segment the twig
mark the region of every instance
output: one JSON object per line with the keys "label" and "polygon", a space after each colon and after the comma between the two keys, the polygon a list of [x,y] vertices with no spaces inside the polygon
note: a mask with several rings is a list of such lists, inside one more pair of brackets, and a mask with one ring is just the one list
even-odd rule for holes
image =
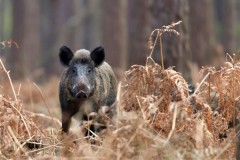
{"label": "twig", "polygon": [[[96,137],[100,138],[97,134],[92,131],[91,131],[89,127],[85,127],[84,125],[85,130],[86,129],[92,134]],[[83,137],[86,138],[90,136],[85,136],[87,137]],[[88,126],[89,126],[89,125],[88,124]]]}
{"label": "twig", "polygon": [[[33,136],[29,138],[26,140],[24,140],[26,141],[21,144],[22,148],[27,142],[28,144],[28,140],[29,142],[34,136],[33,134]],[[19,151],[20,147],[17,149],[16,148],[15,154]]]}
{"label": "twig", "polygon": [[[183,21],[179,21],[175,23],[173,23],[167,26],[163,26],[163,28],[161,29],[155,29],[151,32],[150,36],[149,41],[150,46],[149,46],[151,50],[150,55],[147,57],[152,57],[153,51],[156,45],[156,43],[159,37],[160,45],[160,50],[161,64],[163,69],[164,69],[163,54],[162,47],[163,49],[162,44],[162,37],[161,37],[163,33],[168,32],[173,33],[178,36],[180,35],[179,32],[174,29],[173,28],[177,25],[178,25]],[[157,32],[157,35],[153,44],[152,46],[152,38],[155,32]],[[147,66],[148,60],[147,58],[146,64]]]}
{"label": "twig", "polygon": [[230,142],[221,150],[220,151],[213,159],[214,160],[220,159],[219,158],[230,146],[232,142]]}
{"label": "twig", "polygon": [[122,155],[124,154],[124,150],[129,148],[130,143],[132,143],[132,142],[137,135],[137,134],[139,130],[139,126],[134,133],[130,138],[126,144],[124,146],[122,151],[121,152],[119,156],[118,154],[118,158],[121,159]]}
{"label": "twig", "polygon": [[193,94],[194,96],[196,94],[200,87],[204,82],[210,74],[210,71],[203,79],[199,85],[198,86]]}
{"label": "twig", "polygon": [[163,56],[163,52],[162,39],[161,35],[159,36],[160,46],[160,51],[161,61],[162,67],[164,70],[164,65]]}
{"label": "twig", "polygon": [[[162,101],[164,98],[164,96],[162,96],[159,100],[154,103],[154,105],[155,107],[159,105]],[[152,123],[156,120],[155,119],[157,116],[159,112],[159,110],[157,110],[157,111],[154,115],[152,119],[151,125],[152,124],[154,124]]]}
{"label": "twig", "polygon": [[225,60],[227,63],[228,59],[229,58],[231,62],[233,62],[233,58],[228,54],[230,53],[226,53],[226,59]]}
{"label": "twig", "polygon": [[[116,100],[117,102],[116,106],[117,110],[117,114],[116,123],[116,127],[118,130],[120,125],[119,120],[121,116],[122,118],[122,111],[120,107],[121,103],[122,103],[121,100],[121,87],[122,85],[120,81],[118,85],[117,96]],[[120,160],[121,156],[120,158],[121,154],[120,149],[120,145],[118,142],[117,146],[117,150],[116,157],[117,155],[117,160]]]}
{"label": "twig", "polygon": [[55,127],[57,130],[57,126],[55,121],[54,120],[49,108],[49,106],[46,101],[41,90],[37,85],[38,84],[33,83],[34,85],[38,90],[44,102],[50,116],[51,117]]}
{"label": "twig", "polygon": [[28,133],[29,137],[31,137],[31,134],[28,128],[26,121],[23,119],[25,119],[23,115],[21,113],[13,104],[9,102],[10,106],[15,110],[17,111],[17,112],[20,116],[22,120],[22,122],[23,122],[26,129]]}
{"label": "twig", "polygon": [[236,98],[235,93],[235,54],[233,54],[233,63],[232,61],[233,65],[232,78],[232,93],[233,107],[233,118],[232,116],[233,120],[233,126],[236,132],[236,126],[235,128],[236,124],[236,120],[235,122],[236,118],[235,120],[236,116],[236,109],[237,109],[236,105],[235,101],[236,103],[235,96]]}
{"label": "twig", "polygon": [[9,48],[13,46],[11,45],[15,45],[16,48],[19,48],[18,43],[17,45],[17,41],[16,43],[15,41],[11,39],[8,39],[2,42],[0,42],[0,45],[4,46],[1,48],[3,49],[7,47],[9,47]]}
{"label": "twig", "polygon": [[211,88],[210,84],[212,83],[210,83],[211,77],[209,74],[208,79],[209,83],[208,90],[209,94],[208,92],[209,96],[208,94],[209,98],[209,105],[211,102],[211,94],[210,96],[211,92]]}
{"label": "twig", "polygon": [[9,133],[12,137],[14,141],[20,149],[25,155],[28,159],[31,159],[31,156],[30,158],[28,154],[21,145],[19,141],[17,139],[12,130],[10,126],[6,127],[8,128]]}
{"label": "twig", "polygon": [[172,127],[170,132],[164,145],[165,146],[169,141],[175,129],[176,125],[177,109],[177,105],[175,105],[173,118]]}
{"label": "twig", "polygon": [[[156,38],[154,42],[154,44],[150,53],[149,57],[152,57],[153,51],[156,45],[156,43],[158,39],[159,33],[160,35],[159,30]],[[156,31],[158,30],[156,28],[152,33],[152,34]]]}
{"label": "twig", "polygon": [[117,94],[115,102],[116,102],[117,117],[117,118],[121,117],[119,116],[122,115],[122,111],[120,106],[121,104],[121,90],[122,84],[123,83],[119,82],[117,90]]}
{"label": "twig", "polygon": [[17,94],[18,97],[20,95],[21,85],[20,83]]}
{"label": "twig", "polygon": [[13,86],[12,81],[10,75],[10,71],[7,71],[1,59],[0,58],[0,62],[2,67],[8,78],[13,92],[15,101],[17,101],[17,98],[15,90]]}
{"label": "twig", "polygon": [[33,150],[28,152],[28,153],[32,153],[37,152],[43,150],[48,149],[52,147],[64,148],[62,147],[64,146],[57,146],[61,144],[62,143],[60,143],[52,145],[51,145],[38,149]]}
{"label": "twig", "polygon": [[141,110],[143,117],[144,121],[145,120],[147,119],[143,109],[140,101],[139,102],[139,97],[137,95],[136,97]]}

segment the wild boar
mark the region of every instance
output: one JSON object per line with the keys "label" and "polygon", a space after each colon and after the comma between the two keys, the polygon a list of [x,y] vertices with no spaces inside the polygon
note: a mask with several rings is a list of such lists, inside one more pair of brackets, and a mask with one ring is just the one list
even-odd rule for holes
{"label": "wild boar", "polygon": [[105,57],[104,47],[98,47],[94,49],[91,53],[87,50],[83,49],[77,50],[74,54],[67,46],[61,46],[59,54],[60,62],[66,67],[62,74],[59,87],[59,97],[62,113],[62,131],[68,133],[71,122],[71,118],[74,116],[76,118],[80,121],[88,119],[88,114],[92,112],[97,112],[100,106],[111,106],[115,101],[117,89],[117,83],[115,75],[111,67],[108,63],[104,61]]}

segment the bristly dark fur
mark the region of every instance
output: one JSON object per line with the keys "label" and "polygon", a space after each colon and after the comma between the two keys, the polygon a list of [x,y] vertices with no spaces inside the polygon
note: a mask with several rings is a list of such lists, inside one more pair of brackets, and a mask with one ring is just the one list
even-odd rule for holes
{"label": "bristly dark fur", "polygon": [[97,66],[101,65],[101,64],[104,60],[105,59],[104,48],[102,47],[98,47],[92,51],[90,57],[91,55],[91,59],[95,62],[95,66]]}
{"label": "bristly dark fur", "polygon": [[60,49],[59,55],[60,61],[64,66],[68,66],[69,64],[69,63],[73,57],[73,53],[72,53],[71,49],[65,46],[62,46]]}
{"label": "bristly dark fur", "polygon": [[[59,96],[62,112],[62,128],[64,132],[68,132],[71,121],[71,117],[73,116],[81,121],[88,116],[89,113],[93,112],[97,112],[100,106],[108,105],[107,106],[112,105],[115,101],[117,84],[116,79],[111,67],[104,61],[105,56],[103,47],[99,47],[94,50],[90,53],[89,51],[83,49],[76,51],[72,58],[73,59],[68,60],[71,55],[71,54],[67,48],[60,49],[60,59],[64,65],[68,64],[68,67],[63,71],[62,76],[60,83],[59,90]],[[91,88],[93,88],[93,92],[85,99],[79,99],[75,98],[71,93],[70,95],[69,87],[70,83],[74,79],[73,74],[69,74],[69,69],[73,66],[81,67],[82,66],[86,68],[86,64],[88,67],[87,68],[93,68],[92,75],[84,75],[87,77],[89,82],[93,82]],[[82,75],[85,70],[84,70],[84,69],[80,71]],[[68,53],[62,53],[66,51]],[[88,88],[87,86],[82,88]]]}

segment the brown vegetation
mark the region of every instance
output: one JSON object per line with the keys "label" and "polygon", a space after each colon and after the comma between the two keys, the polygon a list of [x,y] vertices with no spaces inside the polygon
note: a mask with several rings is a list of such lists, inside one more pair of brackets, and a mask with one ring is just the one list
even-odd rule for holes
{"label": "brown vegetation", "polygon": [[[28,98],[29,94],[27,91],[18,93],[12,83],[8,73],[2,63],[0,69],[1,76],[9,77],[5,83],[10,84],[13,96],[2,91],[5,85],[1,84],[0,93],[0,159],[7,159],[11,158],[15,159],[24,158],[30,159],[34,158],[39,159],[56,159],[60,157],[64,159],[72,159],[76,158],[89,159],[198,159],[233,159],[235,152],[236,133],[234,127],[237,123],[235,119],[238,114],[238,107],[240,103],[239,93],[240,89],[239,85],[240,81],[240,62],[237,61],[237,57],[227,55],[227,61],[218,71],[213,67],[207,67],[202,69],[200,73],[203,75],[203,80],[198,84],[194,94],[189,95],[187,83],[180,73],[176,72],[171,68],[164,69],[163,61],[161,65],[154,62],[150,55],[145,66],[135,65],[131,66],[129,70],[125,72],[125,80],[119,85],[117,101],[117,113],[113,118],[109,118],[103,108],[98,114],[99,118],[108,125],[107,129],[95,134],[95,137],[84,137],[79,126],[73,126],[69,135],[61,135],[59,124],[55,118],[51,117],[51,105],[47,104],[48,100],[54,97],[57,103],[57,92],[52,92],[48,95],[45,91],[52,89],[50,86],[56,86],[56,80],[52,80],[48,85],[41,87],[43,93],[35,87],[36,91],[31,93],[35,100]],[[34,101],[38,107],[48,107],[49,111],[49,116],[37,114],[33,112],[26,112],[23,108],[28,105],[35,105]],[[162,33],[170,31],[175,32],[172,24],[168,30],[158,30],[157,40]],[[43,124],[38,122],[45,120],[54,124]],[[24,104],[18,96],[28,99]],[[82,126],[83,129],[88,129],[89,122]],[[37,105],[40,100],[46,102],[41,106]]]}

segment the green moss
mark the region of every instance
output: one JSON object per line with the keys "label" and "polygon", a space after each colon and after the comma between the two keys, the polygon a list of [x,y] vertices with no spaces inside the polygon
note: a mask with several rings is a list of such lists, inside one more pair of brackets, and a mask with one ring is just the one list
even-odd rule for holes
{"label": "green moss", "polygon": [[236,37],[237,41],[237,45],[240,49],[240,20],[238,23],[237,21],[236,28]]}
{"label": "green moss", "polygon": [[10,38],[11,37],[12,29],[12,21],[13,17],[12,10],[12,2],[10,1],[5,1],[5,4],[3,8],[4,9],[3,14],[3,38],[6,39]]}

